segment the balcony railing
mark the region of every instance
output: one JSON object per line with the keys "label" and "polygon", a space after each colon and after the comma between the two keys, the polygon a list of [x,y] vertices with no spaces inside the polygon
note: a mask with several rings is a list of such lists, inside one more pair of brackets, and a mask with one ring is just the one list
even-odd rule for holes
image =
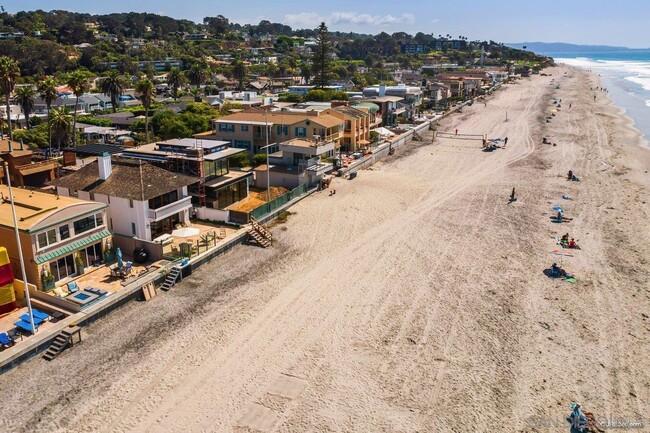
{"label": "balcony railing", "polygon": [[56,168],[57,164],[57,160],[46,160],[44,161],[40,161],[22,165],[16,166],[16,169],[22,173],[20,174],[26,175]]}
{"label": "balcony railing", "polygon": [[148,209],[148,218],[153,221],[158,221],[162,219],[176,214],[182,211],[191,207],[191,196],[188,196],[177,201],[156,209]]}

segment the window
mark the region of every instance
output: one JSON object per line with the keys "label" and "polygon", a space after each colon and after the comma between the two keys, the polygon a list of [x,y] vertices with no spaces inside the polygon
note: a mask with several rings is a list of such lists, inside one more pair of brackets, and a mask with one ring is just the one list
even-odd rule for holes
{"label": "window", "polygon": [[131,199],[129,199],[129,207],[131,208],[135,207],[133,205],[133,200]]}
{"label": "window", "polygon": [[132,235],[135,236],[136,234],[136,227],[135,223],[132,222],[131,225],[132,231]]}
{"label": "window", "polygon": [[70,236],[69,226],[66,224],[67,225],[60,226],[59,229],[59,234],[60,240],[64,240],[69,238]]}
{"label": "window", "polygon": [[109,226],[111,231],[113,231],[113,223],[112,218],[109,218]]}
{"label": "window", "polygon": [[37,236],[37,240],[39,249],[45,248],[49,245],[56,243],[56,229],[52,229],[45,232],[39,233]]}
{"label": "window", "polygon": [[148,201],[149,207],[151,209],[157,209],[172,203],[178,201],[178,194],[177,189],[168,193],[153,198]]}
{"label": "window", "polygon": [[235,140],[232,142],[232,146],[235,148],[245,149],[249,149],[251,144],[250,140]]}
{"label": "window", "polygon": [[234,124],[219,123],[219,131],[222,132],[234,132]]}
{"label": "window", "polygon": [[99,213],[95,215],[96,221],[96,226],[98,226],[98,227],[104,224],[103,221],[103,215],[100,213]]}
{"label": "window", "polygon": [[241,131],[244,132],[248,132],[249,130],[249,125],[241,125]]}
{"label": "window", "polygon": [[93,215],[88,217],[80,219],[81,220],[74,221],[73,225],[74,227],[75,235],[85,232],[92,229],[96,227],[95,216]]}
{"label": "window", "polygon": [[91,192],[90,194],[89,192],[89,197],[91,201],[95,201],[95,194]]}
{"label": "window", "polygon": [[86,259],[85,266],[88,267],[98,265],[102,260],[103,256],[102,247],[102,242],[97,243],[89,246],[83,250],[79,252],[83,261],[84,254]]}
{"label": "window", "polygon": [[66,278],[75,274],[75,266],[73,256],[73,254],[69,254],[54,261],[50,262],[50,270],[56,281]]}
{"label": "window", "polygon": [[296,127],[295,130],[295,136],[298,137],[306,137],[306,128],[300,127]]}
{"label": "window", "polygon": [[78,190],[74,189],[69,189],[69,196],[72,197],[78,197]]}

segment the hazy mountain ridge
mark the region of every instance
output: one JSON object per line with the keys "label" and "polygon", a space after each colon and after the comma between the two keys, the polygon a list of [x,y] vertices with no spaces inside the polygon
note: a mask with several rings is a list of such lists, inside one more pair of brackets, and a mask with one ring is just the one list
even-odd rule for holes
{"label": "hazy mountain ridge", "polygon": [[506,43],[505,45],[513,48],[522,49],[526,46],[526,50],[538,53],[557,52],[565,52],[567,53],[578,52],[582,53],[587,52],[605,52],[628,51],[638,51],[650,49],[650,48],[631,48],[618,46],[598,45],[583,45],[558,42],[551,43],[541,42],[524,42],[520,43]]}

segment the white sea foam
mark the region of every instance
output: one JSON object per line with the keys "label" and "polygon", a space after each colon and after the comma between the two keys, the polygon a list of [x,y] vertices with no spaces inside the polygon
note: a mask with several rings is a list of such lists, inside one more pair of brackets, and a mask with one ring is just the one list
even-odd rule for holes
{"label": "white sea foam", "polygon": [[626,80],[640,85],[646,90],[650,91],[650,76],[629,76],[624,78],[626,79]]}
{"label": "white sea foam", "polygon": [[650,107],[650,99],[649,99],[645,101],[646,106]]}

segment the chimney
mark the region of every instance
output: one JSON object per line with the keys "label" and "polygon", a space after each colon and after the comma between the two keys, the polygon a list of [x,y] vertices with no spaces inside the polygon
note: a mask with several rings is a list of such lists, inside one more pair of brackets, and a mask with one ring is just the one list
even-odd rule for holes
{"label": "chimney", "polygon": [[379,87],[378,93],[379,97],[384,97],[386,94],[386,86],[385,84],[381,84]]}
{"label": "chimney", "polygon": [[110,176],[112,172],[111,156],[106,151],[100,156],[98,157],[99,175],[100,180],[107,180]]}

